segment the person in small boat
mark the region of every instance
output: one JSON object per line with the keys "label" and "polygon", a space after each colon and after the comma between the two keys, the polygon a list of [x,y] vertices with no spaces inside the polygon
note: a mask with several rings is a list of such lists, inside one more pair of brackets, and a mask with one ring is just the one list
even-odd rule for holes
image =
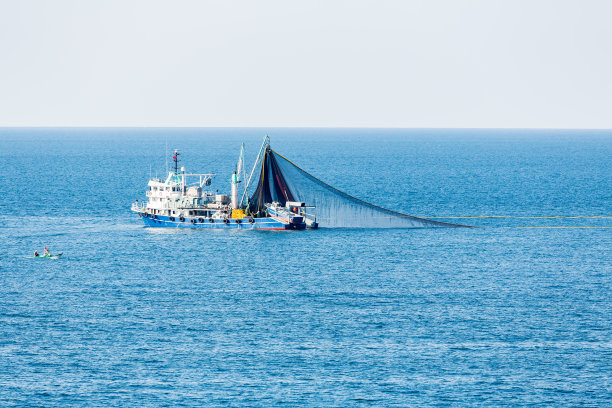
{"label": "person in small boat", "polygon": [[37,250],[35,250],[34,253],[34,257],[39,257],[40,256]]}
{"label": "person in small boat", "polygon": [[45,247],[44,253],[43,256],[49,256],[51,255],[49,249],[48,251],[48,247]]}

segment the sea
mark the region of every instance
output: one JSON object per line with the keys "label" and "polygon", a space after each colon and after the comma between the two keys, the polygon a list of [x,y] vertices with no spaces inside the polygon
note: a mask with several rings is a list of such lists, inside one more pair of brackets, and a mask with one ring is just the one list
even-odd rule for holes
{"label": "sea", "polygon": [[[0,139],[0,407],[464,407],[604,407],[612,404],[612,130],[177,128],[1,128]],[[411,215],[479,227],[420,229],[325,229],[302,231],[247,231],[150,229],[129,209],[133,201],[144,200],[148,178],[165,175],[167,158],[176,147],[188,172],[216,173],[211,189],[227,192],[243,141],[249,170],[266,134],[274,149],[319,179],[365,201]],[[64,254],[57,260],[33,259],[33,252],[45,248]]]}

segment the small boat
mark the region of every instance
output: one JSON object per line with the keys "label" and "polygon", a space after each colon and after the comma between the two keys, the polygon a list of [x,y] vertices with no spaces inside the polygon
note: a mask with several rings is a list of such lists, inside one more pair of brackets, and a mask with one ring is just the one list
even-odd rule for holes
{"label": "small boat", "polygon": [[60,258],[63,254],[63,252],[59,252],[61,253],[53,254],[49,254],[45,255],[35,256],[32,258],[39,259],[56,259]]}

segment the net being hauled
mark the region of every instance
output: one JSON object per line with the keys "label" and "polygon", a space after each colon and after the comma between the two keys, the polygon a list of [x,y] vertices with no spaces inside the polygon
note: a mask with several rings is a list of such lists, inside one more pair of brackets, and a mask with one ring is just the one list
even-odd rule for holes
{"label": "net being hauled", "polygon": [[255,190],[248,203],[248,210],[250,214],[263,216],[265,212],[265,205],[274,202],[285,205],[286,201],[293,201],[304,202],[308,206],[315,206],[317,209],[309,209],[309,214],[313,216],[316,210],[316,220],[321,228],[422,228],[445,227],[463,227],[462,225],[450,224],[411,216],[383,208],[358,199],[332,187],[303,170],[293,163],[267,146],[263,156],[259,181]]}

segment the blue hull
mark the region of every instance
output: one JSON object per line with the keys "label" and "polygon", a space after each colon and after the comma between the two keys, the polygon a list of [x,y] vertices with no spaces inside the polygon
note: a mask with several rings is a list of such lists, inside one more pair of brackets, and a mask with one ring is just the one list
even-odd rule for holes
{"label": "blue hull", "polygon": [[254,218],[252,223],[245,219],[229,219],[224,222],[224,220],[215,220],[211,223],[208,219],[186,218],[182,221],[177,218],[172,221],[169,216],[163,216],[159,215],[153,216],[152,215],[146,216],[139,214],[146,226],[151,227],[182,228],[189,228],[193,229],[197,228],[212,229],[244,229],[277,230],[294,229],[292,225],[277,221],[271,218]]}

